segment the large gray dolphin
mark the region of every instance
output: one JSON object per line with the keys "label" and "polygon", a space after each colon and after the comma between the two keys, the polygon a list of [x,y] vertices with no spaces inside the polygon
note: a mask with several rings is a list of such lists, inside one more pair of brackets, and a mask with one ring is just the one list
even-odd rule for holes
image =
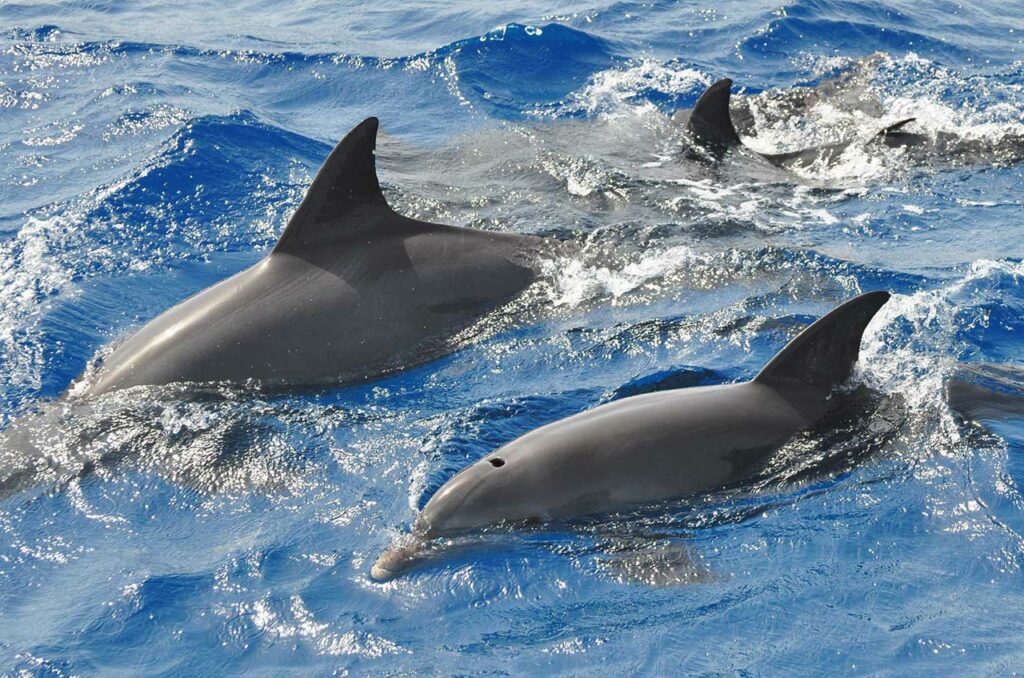
{"label": "large gray dolphin", "polygon": [[432,540],[502,523],[562,520],[711,491],[751,479],[771,461],[773,453],[795,434],[811,427],[828,413],[832,391],[848,378],[858,357],[863,330],[889,297],[887,292],[871,292],[849,300],[806,328],[769,362],[753,380],[743,383],[671,390],[628,397],[538,428],[498,449],[453,477],[432,496],[414,523],[411,536],[383,554],[372,567],[371,577],[387,580],[407,569],[432,549]]}
{"label": "large gray dolphin", "polygon": [[374,152],[378,121],[371,117],[354,128],[330,154],[272,252],[259,263],[191,297],[151,321],[107,357],[85,395],[95,395],[131,386],[173,383],[256,380],[269,384],[306,384],[350,382],[374,378],[436,357],[451,348],[451,339],[485,313],[517,295],[534,280],[534,256],[541,243],[540,238],[427,223],[399,215],[388,206],[376,177]]}
{"label": "large gray dolphin", "polygon": [[[714,83],[704,92],[690,113],[686,123],[687,129],[692,139],[718,157],[732,148],[745,147],[734,125],[730,112],[732,79],[725,78]],[[886,126],[867,140],[854,140],[808,148],[790,152],[774,154],[755,153],[776,165],[789,168],[809,166],[817,162],[828,164],[837,160],[847,148],[855,144],[880,144],[891,147],[904,147],[919,146],[927,142],[926,136],[905,131],[904,127],[916,119],[907,118]]]}

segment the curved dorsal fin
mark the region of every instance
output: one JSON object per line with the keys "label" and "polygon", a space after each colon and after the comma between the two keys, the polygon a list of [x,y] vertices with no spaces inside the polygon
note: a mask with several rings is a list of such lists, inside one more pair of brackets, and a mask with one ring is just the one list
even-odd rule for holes
{"label": "curved dorsal fin", "polygon": [[273,252],[294,251],[318,243],[342,231],[363,226],[374,211],[390,211],[381,190],[375,169],[374,151],[379,120],[371,116],[351,130],[331,152],[311,184],[303,200],[291,218]]}
{"label": "curved dorsal fin", "polygon": [[889,125],[877,132],[875,136],[882,137],[899,133],[903,127],[912,122],[916,121],[916,117],[910,117]]}
{"label": "curved dorsal fin", "polygon": [[732,122],[729,111],[731,79],[724,78],[711,85],[700,97],[691,113],[687,127],[694,139],[716,150],[721,150],[728,147],[740,145],[741,141]]}
{"label": "curved dorsal fin", "polygon": [[829,389],[847,380],[858,357],[862,335],[869,322],[890,297],[889,292],[877,291],[864,294],[847,301],[813,323],[792,340],[769,362],[755,378],[754,382],[793,381]]}

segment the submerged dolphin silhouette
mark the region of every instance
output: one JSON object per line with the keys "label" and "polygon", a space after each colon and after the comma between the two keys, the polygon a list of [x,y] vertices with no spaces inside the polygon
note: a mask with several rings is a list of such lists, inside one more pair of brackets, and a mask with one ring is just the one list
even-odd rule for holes
{"label": "submerged dolphin silhouette", "polygon": [[687,129],[693,140],[718,157],[733,147],[745,147],[774,164],[783,167],[807,167],[816,162],[830,163],[838,159],[846,149],[855,144],[867,144],[878,143],[892,147],[903,147],[919,145],[928,141],[926,136],[904,131],[904,127],[916,118],[907,118],[888,125],[866,140],[854,140],[777,154],[766,154],[757,152],[744,145],[734,126],[729,109],[730,104],[732,79],[724,78],[712,84],[701,96],[687,119]]}
{"label": "submerged dolphin silhouette", "polygon": [[832,390],[848,378],[858,357],[862,334],[868,323],[889,298],[888,292],[871,292],[849,300],[808,327],[784,347],[753,380],[744,383],[679,389],[634,396],[615,401],[536,429],[511,442],[454,476],[432,496],[414,523],[412,535],[381,555],[371,569],[373,579],[389,580],[437,549],[433,540],[500,523],[566,519],[711,491],[751,479],[771,461],[774,452],[795,434],[812,426],[829,412]]}
{"label": "submerged dolphin silhouette", "polygon": [[399,215],[388,206],[376,177],[374,152],[378,121],[370,117],[354,128],[329,155],[272,252],[259,263],[189,298],[151,321],[107,357],[85,395],[95,395],[131,386],[189,382],[258,380],[270,384],[310,384],[371,379],[436,357],[451,349],[450,339],[486,312],[517,295],[534,280],[533,257],[542,241],[536,237],[483,231],[422,222]]}
{"label": "submerged dolphin silhouette", "polygon": [[1024,370],[1011,364],[974,363],[961,365],[946,377],[944,385],[946,402],[954,412],[966,421],[982,425],[1004,421],[1024,421]]}

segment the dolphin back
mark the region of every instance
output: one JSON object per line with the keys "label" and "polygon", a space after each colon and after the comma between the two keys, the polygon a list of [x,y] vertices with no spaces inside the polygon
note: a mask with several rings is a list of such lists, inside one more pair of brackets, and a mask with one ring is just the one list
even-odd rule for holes
{"label": "dolphin back", "polygon": [[780,382],[797,382],[824,390],[830,390],[847,379],[859,357],[859,349],[864,330],[880,308],[890,299],[889,292],[877,291],[864,294],[844,303],[809,326],[783,348],[762,370],[753,381],[771,385]]}

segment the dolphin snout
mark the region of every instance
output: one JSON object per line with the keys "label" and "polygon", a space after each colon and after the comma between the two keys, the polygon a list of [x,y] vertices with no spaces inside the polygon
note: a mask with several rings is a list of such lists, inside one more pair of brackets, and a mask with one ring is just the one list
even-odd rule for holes
{"label": "dolphin snout", "polygon": [[406,572],[427,557],[428,542],[418,534],[408,534],[390,547],[379,556],[371,568],[370,575],[372,579],[381,582],[386,582]]}
{"label": "dolphin snout", "polygon": [[488,514],[488,504],[484,490],[490,477],[505,464],[503,459],[491,456],[469,467],[449,480],[433,495],[415,521],[411,531],[380,555],[371,568],[370,574],[373,579],[379,581],[388,581],[404,573],[438,552],[444,545],[437,543],[437,538],[457,535],[469,530],[494,522]]}

